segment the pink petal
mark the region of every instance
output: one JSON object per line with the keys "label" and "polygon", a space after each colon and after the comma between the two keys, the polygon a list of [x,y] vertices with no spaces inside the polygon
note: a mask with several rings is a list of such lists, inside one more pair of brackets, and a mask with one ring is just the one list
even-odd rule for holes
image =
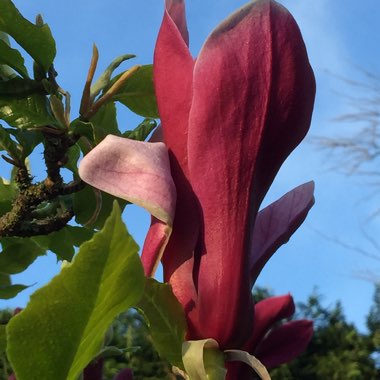
{"label": "pink petal", "polygon": [[292,297],[289,293],[288,295],[272,297],[262,300],[255,305],[255,311],[253,333],[248,344],[248,351],[253,352],[257,345],[274,325],[284,319],[289,318],[294,314],[295,310],[294,302]]}
{"label": "pink petal", "polygon": [[188,161],[191,183],[200,203],[204,220],[203,237],[197,257],[199,270],[196,283],[199,290],[198,306],[199,318],[203,323],[199,328],[199,336],[216,338],[222,348],[243,343],[252,324],[253,311],[250,299],[248,254],[251,230],[257,209],[273,178],[286,157],[302,139],[309,128],[315,88],[314,78],[299,29],[291,15],[281,6],[272,1],[258,1],[249,3],[223,22],[210,36],[202,49],[194,68],[193,97],[188,130]]}
{"label": "pink petal", "polygon": [[79,166],[79,176],[87,183],[94,187],[143,207],[158,219],[171,226],[173,222],[175,209],[176,190],[171,177],[169,162],[165,145],[161,143],[149,143],[131,140],[111,135],[109,135],[84,157]]}
{"label": "pink petal", "polygon": [[268,368],[272,368],[291,361],[305,351],[313,336],[313,322],[309,320],[297,320],[286,323],[278,328],[272,330],[266,338],[262,342],[255,353],[255,356]]}
{"label": "pink petal", "polygon": [[286,243],[303,222],[314,203],[314,199],[313,195],[314,189],[314,182],[308,182],[294,189],[286,194],[278,200],[259,212],[254,225],[253,241],[253,245],[250,258],[251,278],[251,284],[253,285],[264,266],[270,258],[280,246]]}
{"label": "pink petal", "polygon": [[149,143],[131,140],[109,135],[82,159],[79,168],[79,175],[86,182],[99,189],[143,207],[153,215],[154,221],[145,241],[142,258],[146,275],[152,276],[158,264],[171,232],[175,212],[176,190],[171,175],[169,161],[166,148],[163,143]]}

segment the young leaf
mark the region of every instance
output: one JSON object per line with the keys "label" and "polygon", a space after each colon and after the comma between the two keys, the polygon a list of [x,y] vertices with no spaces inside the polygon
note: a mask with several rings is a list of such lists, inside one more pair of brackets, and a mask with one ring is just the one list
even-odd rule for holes
{"label": "young leaf", "polygon": [[154,345],[160,356],[165,358],[173,365],[183,369],[182,357],[181,352],[183,343],[185,339],[186,325],[185,315],[182,307],[174,295],[169,284],[160,283],[149,277],[146,282],[145,290],[142,298],[137,307],[145,316],[151,332]]}
{"label": "young leaf", "polygon": [[0,0],[1,17],[0,18],[0,31],[7,33],[15,39],[17,43],[23,47],[31,56],[38,63],[47,71],[50,67],[54,59],[56,53],[55,42],[52,36],[50,29],[46,24],[42,26],[36,26],[24,18],[10,0]]}
{"label": "young leaf", "polygon": [[159,117],[153,83],[153,65],[146,65],[141,67],[138,71],[131,76],[122,87],[120,91],[115,95],[114,99],[122,103],[135,113],[148,118],[159,118]]}
{"label": "young leaf", "polygon": [[19,51],[10,47],[7,43],[0,39],[0,63],[8,66],[12,68],[20,74],[23,78],[28,78],[28,73],[26,68],[24,64],[24,60],[22,56]]}
{"label": "young leaf", "polygon": [[12,98],[0,97],[0,118],[7,122],[10,125],[14,127],[23,129],[34,128],[50,125],[57,126],[57,122],[51,115],[48,110],[47,98],[44,95],[34,94],[24,98]]}
{"label": "young leaf", "polygon": [[7,337],[8,341],[7,354],[18,380],[39,380],[43,379],[66,380],[77,380],[82,370],[99,353],[106,332],[115,317],[138,302],[144,289],[145,279],[136,244],[128,233],[122,221],[120,209],[115,201],[111,216],[107,219],[104,228],[89,241],[82,245],[73,263],[64,267],[59,275],[54,278],[50,283],[33,294],[27,307],[10,321],[7,328]]}
{"label": "young leaf", "polygon": [[126,54],[119,57],[118,57],[113,61],[111,63],[95,83],[91,87],[91,98],[94,99],[104,88],[108,86],[110,82],[111,76],[115,69],[123,62],[127,60],[131,59],[135,57],[135,55],[127,54]]}

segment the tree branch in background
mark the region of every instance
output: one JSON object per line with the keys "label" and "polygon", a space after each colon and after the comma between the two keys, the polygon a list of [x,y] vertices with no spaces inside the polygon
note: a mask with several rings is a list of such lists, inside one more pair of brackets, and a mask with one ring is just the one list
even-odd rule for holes
{"label": "tree branch in background", "polygon": [[[343,170],[347,175],[365,175],[371,178],[380,177],[380,172],[378,168],[380,153],[380,77],[363,70],[361,70],[365,78],[362,82],[347,79],[338,76],[339,79],[351,87],[353,94],[358,93],[358,95],[343,95],[347,102],[352,107],[352,112],[344,114],[336,118],[335,121],[346,124],[356,124],[357,128],[355,133],[351,136],[346,136],[329,137],[319,136],[312,138],[312,142],[319,148],[335,156],[337,165],[334,165],[334,169],[338,168]],[[380,187],[380,181],[376,184]]]}

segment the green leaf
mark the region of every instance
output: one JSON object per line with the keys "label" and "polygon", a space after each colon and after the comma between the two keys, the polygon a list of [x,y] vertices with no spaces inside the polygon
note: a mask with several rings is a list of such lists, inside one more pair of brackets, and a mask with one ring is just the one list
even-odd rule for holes
{"label": "green leaf", "polygon": [[[99,229],[103,227],[105,221],[109,216],[111,212],[113,203],[116,198],[110,194],[102,192],[88,185],[82,190],[74,194],[73,199],[73,206],[76,224],[84,225],[89,228],[95,228]],[[119,205],[123,209],[128,202],[118,199]]]}
{"label": "green leaf", "polygon": [[7,122],[10,126],[23,129],[32,128],[36,128],[48,125],[57,126],[57,122],[51,115],[48,110],[48,104],[45,96],[37,94],[34,94],[24,98],[6,98],[4,97],[0,98],[0,118]]}
{"label": "green leaf", "polygon": [[7,328],[7,337],[8,341],[7,354],[18,380],[39,380],[43,379],[66,380],[77,380],[82,370],[100,351],[105,334],[115,317],[138,302],[143,292],[145,280],[137,246],[127,231],[122,221],[119,207],[115,201],[114,208],[102,231],[96,234],[92,240],[82,245],[73,263],[64,267],[59,275],[54,278],[48,285],[38,290],[31,296],[29,304],[21,313],[11,319]]}
{"label": "green leaf", "polygon": [[[158,110],[156,100],[153,83],[153,65],[144,65],[135,73],[130,77],[115,96],[114,99],[122,103],[135,113],[148,118],[159,118]],[[118,75],[115,79],[119,77]]]}
{"label": "green leaf", "polygon": [[156,121],[152,119],[146,119],[141,123],[132,131],[127,131],[122,134],[124,137],[135,140],[141,141],[145,141],[146,139],[149,135],[154,129],[157,125]]}
{"label": "green leaf", "polygon": [[45,89],[41,83],[30,79],[24,79],[17,76],[5,81],[0,81],[0,97],[24,97],[36,93],[45,94]]}
{"label": "green leaf", "polygon": [[36,242],[46,250],[50,250],[58,256],[58,259],[64,260],[71,261],[75,253],[74,247],[78,247],[86,241],[91,239],[93,235],[93,232],[83,227],[66,226],[58,231],[46,235],[34,237],[33,240]]}
{"label": "green leaf", "polygon": [[80,145],[76,144],[69,148],[69,150],[67,156],[68,159],[66,165],[65,163],[64,167],[71,171],[76,175],[77,175],[78,171],[78,159],[79,161],[81,151],[79,146]]}
{"label": "green leaf", "polygon": [[7,343],[6,336],[6,325],[0,325],[0,355],[4,353],[6,350]]}
{"label": "green leaf", "polygon": [[22,154],[22,158],[24,159],[30,155],[33,151],[36,146],[43,142],[43,136],[41,132],[36,130],[16,129],[10,129],[10,127],[7,131],[14,136],[19,143],[21,148]]}
{"label": "green leaf", "polygon": [[52,36],[50,29],[46,24],[42,26],[36,26],[24,18],[10,0],[0,0],[0,7],[1,11],[0,20],[0,30],[7,33],[15,39],[17,43],[23,47],[31,56],[38,63],[47,71],[50,67],[54,59],[56,53],[55,42]]}
{"label": "green leaf", "polygon": [[93,126],[94,140],[97,145],[100,142],[109,134],[120,136],[121,134],[118,128],[116,107],[114,103],[110,102],[100,108],[100,109],[91,120],[90,120]]}
{"label": "green leaf", "polygon": [[29,287],[29,286],[26,285],[16,284],[15,285],[5,286],[0,286],[0,299],[11,299],[15,297],[22,291]]}
{"label": "green leaf", "polygon": [[121,63],[125,61],[135,57],[135,55],[127,54],[126,54],[119,57],[118,57],[113,61],[111,63],[98,79],[91,88],[91,98],[94,99],[104,88],[108,86],[110,82],[111,76],[115,69],[118,68]]}
{"label": "green leaf", "polygon": [[10,275],[6,274],[0,273],[0,286],[7,286],[11,285],[11,280]]}
{"label": "green leaf", "polygon": [[[45,250],[39,245],[30,239],[24,238],[7,238],[9,239],[2,239],[1,242],[4,248],[0,254],[0,272],[6,274],[14,274],[19,273],[23,271],[33,263],[37,257],[45,253]],[[4,247],[4,241],[6,240],[11,243],[9,243]]]}
{"label": "green leaf", "polygon": [[[0,64],[0,78],[1,80],[6,81],[17,76],[13,69],[11,69],[8,65]],[[5,33],[0,31],[0,40],[3,42],[8,46],[10,46],[9,36]]]}
{"label": "green leaf", "polygon": [[9,155],[11,157],[18,162],[21,158],[21,154],[22,155],[17,143],[10,138],[10,134],[8,130],[4,128],[0,125],[0,150],[2,150],[6,151]]}
{"label": "green leaf", "polygon": [[184,311],[181,305],[175,297],[169,284],[162,284],[151,278],[147,279],[143,297],[137,307],[145,316],[151,332],[154,345],[160,356],[165,358],[173,365],[183,369],[182,357],[181,353],[187,327]]}
{"label": "green leaf", "polygon": [[26,68],[24,64],[24,60],[22,56],[19,51],[10,47],[7,43],[0,39],[0,63],[8,66],[12,68],[18,72],[22,76],[27,79],[28,73]]}
{"label": "green leaf", "polygon": [[70,125],[70,131],[74,134],[75,134],[86,137],[89,141],[93,142],[94,140],[94,135],[93,128],[94,128],[91,122],[86,122],[81,120],[77,118],[77,119],[73,120]]}
{"label": "green leaf", "polygon": [[0,177],[0,216],[3,215],[11,210],[12,206],[12,202],[13,200],[16,196],[18,192],[18,190],[15,184],[13,183],[9,183],[4,179]]}

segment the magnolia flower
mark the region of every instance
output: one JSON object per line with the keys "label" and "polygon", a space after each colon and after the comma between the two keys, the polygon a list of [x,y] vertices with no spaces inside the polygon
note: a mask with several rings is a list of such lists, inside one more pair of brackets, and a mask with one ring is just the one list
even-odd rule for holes
{"label": "magnolia flower", "polygon": [[256,314],[261,307],[253,305],[251,288],[264,265],[277,248],[286,242],[303,221],[313,203],[313,183],[301,185],[259,213],[259,207],[282,163],[304,137],[309,128],[315,93],[315,82],[299,28],[289,12],[275,1],[261,0],[250,2],[221,23],[208,37],[196,60],[189,52],[184,0],[166,0],[164,16],[156,44],[154,59],[154,81],[163,134],[163,143],[136,142],[110,135],[82,160],[79,172],[83,180],[95,187],[143,206],[152,214],[152,223],[144,244],[142,259],[146,274],[151,276],[162,257],[164,277],[185,309],[188,323],[187,339],[215,338],[222,349],[243,348],[258,334]]}

